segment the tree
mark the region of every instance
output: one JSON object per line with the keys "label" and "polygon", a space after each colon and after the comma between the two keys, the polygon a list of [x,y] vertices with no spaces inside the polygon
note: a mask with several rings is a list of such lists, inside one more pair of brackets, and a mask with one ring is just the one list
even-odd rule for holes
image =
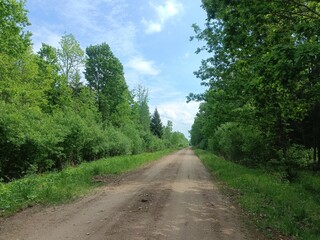
{"label": "tree", "polygon": [[140,124],[142,125],[142,129],[146,131],[149,131],[150,125],[150,115],[148,103],[149,99],[148,98],[148,90],[141,85],[138,85],[137,89],[136,90],[136,101],[138,105],[139,117]]}
{"label": "tree", "polygon": [[25,0],[2,0],[0,3],[0,58],[2,53],[7,54],[13,57],[16,57],[25,52],[31,45],[30,36],[31,36],[30,32],[24,30],[26,26],[30,25],[27,16],[27,12],[24,8],[25,4]]}
{"label": "tree", "polygon": [[163,134],[162,136],[164,140],[168,140],[170,143],[173,129],[173,125],[172,121],[168,120],[167,123],[167,125],[163,127]]}
{"label": "tree", "polygon": [[157,108],[156,108],[152,116],[150,125],[150,129],[153,134],[159,138],[162,138],[163,132],[163,126]]}
{"label": "tree", "polygon": [[118,127],[128,120],[128,115],[130,112],[130,107],[129,102],[130,94],[126,83],[124,77],[123,67],[119,59],[115,57],[107,43],[103,43],[99,45],[92,45],[86,48],[87,59],[85,67],[85,76],[89,87],[95,91],[96,95],[98,108],[102,115],[103,120],[111,123]]}
{"label": "tree", "polygon": [[50,80],[51,86],[46,92],[47,98],[49,103],[47,111],[51,112],[57,108],[62,108],[71,105],[71,90],[68,84],[67,80],[64,76],[59,74],[60,70],[60,67],[58,63],[58,59],[57,52],[55,48],[47,44],[42,44],[42,46],[38,53],[39,58],[38,61],[38,65],[40,69],[41,78]]}
{"label": "tree", "polygon": [[179,132],[176,132],[176,131],[172,133],[171,140],[171,146],[176,147],[182,148],[183,147],[187,147],[189,145],[189,141],[188,140],[183,133]]}
{"label": "tree", "polygon": [[57,49],[58,65],[59,63],[61,73],[63,74],[68,82],[71,81],[72,76],[77,73],[77,72],[84,62],[84,52],[81,48],[79,43],[72,34],[63,35],[59,43],[61,48]]}
{"label": "tree", "polygon": [[81,75],[79,70],[78,69],[72,77],[70,82],[70,86],[73,92],[73,96],[75,97],[79,96],[80,93],[82,88],[84,87],[84,85],[81,81]]}

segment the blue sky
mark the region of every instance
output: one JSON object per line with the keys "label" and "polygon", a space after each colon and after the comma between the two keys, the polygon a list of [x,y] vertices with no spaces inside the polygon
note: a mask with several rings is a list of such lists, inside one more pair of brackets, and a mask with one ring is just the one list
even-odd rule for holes
{"label": "blue sky", "polygon": [[28,28],[33,34],[34,51],[39,50],[42,42],[57,47],[62,35],[72,33],[80,43],[83,49],[90,45],[99,44],[103,42],[108,43],[114,53],[124,65],[125,77],[130,89],[135,88],[139,83],[149,89],[149,103],[151,114],[156,106],[165,125],[168,119],[173,121],[174,130],[182,132],[187,136],[198,108],[198,103],[186,103],[186,96],[191,92],[199,93],[205,91],[200,85],[200,81],[193,74],[199,67],[203,55],[196,55],[194,50],[202,44],[197,42],[190,42],[189,38],[193,35],[192,24],[196,23],[202,26],[206,17],[205,13],[201,7],[201,0],[73,0],[28,0],[27,5],[29,20],[32,25]]}

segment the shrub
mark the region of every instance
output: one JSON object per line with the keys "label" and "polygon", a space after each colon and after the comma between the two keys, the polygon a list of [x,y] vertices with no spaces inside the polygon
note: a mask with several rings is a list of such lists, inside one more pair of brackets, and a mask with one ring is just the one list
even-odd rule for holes
{"label": "shrub", "polygon": [[131,143],[129,138],[123,134],[120,130],[116,129],[113,127],[108,127],[106,130],[106,132],[108,140],[108,147],[107,152],[109,156],[125,155],[130,154],[131,154]]}
{"label": "shrub", "polygon": [[132,154],[136,154],[141,153],[145,150],[143,140],[141,134],[137,128],[137,126],[135,126],[132,124],[129,123],[124,126],[123,126],[121,130],[129,140],[130,141],[131,149]]}
{"label": "shrub", "polygon": [[292,144],[289,148],[287,152],[286,166],[287,165],[289,165],[296,168],[305,168],[309,166],[313,163],[311,158],[312,154],[312,150],[311,149],[307,149],[303,146],[295,144]]}
{"label": "shrub", "polygon": [[[55,169],[61,169],[65,166],[78,164],[84,161],[88,161],[103,157],[108,154],[111,147],[109,143],[114,141],[108,137],[107,131],[105,131],[92,112],[87,112],[85,115],[81,116],[72,109],[57,110],[50,114],[43,113],[40,109],[34,108],[23,107],[0,103],[2,111],[0,115],[0,177],[7,181],[18,178],[31,172],[44,172]],[[118,150],[125,149],[125,153],[131,152],[125,146]]]}
{"label": "shrub", "polygon": [[162,140],[155,136],[150,132],[145,132],[144,136],[143,136],[145,143],[146,150],[149,152],[151,152],[164,149],[165,148],[165,144]]}
{"label": "shrub", "polygon": [[249,165],[255,165],[259,162],[263,160],[262,154],[265,147],[259,130],[253,126],[240,124],[233,122],[229,122],[221,125],[215,132],[214,139],[209,139],[208,144],[208,148],[213,151],[217,152],[226,158],[236,162],[240,162]]}

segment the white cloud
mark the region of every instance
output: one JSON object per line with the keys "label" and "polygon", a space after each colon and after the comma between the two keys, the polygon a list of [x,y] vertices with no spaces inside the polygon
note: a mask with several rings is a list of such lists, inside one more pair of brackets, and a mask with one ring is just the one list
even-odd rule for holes
{"label": "white cloud", "polygon": [[164,25],[171,19],[181,13],[183,9],[183,5],[175,0],[166,0],[164,4],[162,5],[156,5],[151,3],[150,5],[154,10],[156,14],[156,19],[152,20],[147,20],[143,17],[142,22],[145,27],[145,32],[149,34],[152,33],[161,32],[163,28]]}
{"label": "white cloud", "polygon": [[146,28],[146,33],[152,33],[161,32],[162,30],[162,24],[158,22],[148,21],[143,18],[142,22],[145,26]]}
{"label": "white cloud", "polygon": [[[41,11],[49,16],[45,21],[49,22],[51,17],[55,17],[54,21],[60,24],[50,25],[44,22],[44,18],[37,22],[37,25],[31,25],[30,29],[32,33],[39,32],[37,36],[33,38],[36,50],[43,42],[56,46],[64,33],[71,33],[75,35],[76,39],[80,40],[80,44],[85,47],[91,44],[99,44],[103,42],[107,42],[115,53],[119,58],[138,54],[135,46],[136,32],[136,26],[127,17],[127,12],[128,4],[126,0],[70,0],[66,1],[62,0],[35,0],[35,2],[31,1],[28,4],[39,11]],[[52,33],[60,37],[54,37]],[[51,37],[49,40],[47,36]]]}
{"label": "white cloud", "polygon": [[130,20],[126,19],[128,5],[125,0],[70,0],[68,1],[63,1],[63,8],[62,13],[65,18],[70,20],[71,24],[76,27],[83,38],[87,38],[89,42],[85,45],[92,44],[99,44],[106,41],[114,52],[118,55],[126,56],[135,54],[136,52],[135,44],[136,32],[136,27]]}
{"label": "white cloud", "polygon": [[161,72],[154,66],[154,62],[152,61],[148,61],[144,59],[141,57],[133,57],[127,64],[127,66],[135,70],[140,74],[144,75],[148,75],[155,76],[159,74]]}

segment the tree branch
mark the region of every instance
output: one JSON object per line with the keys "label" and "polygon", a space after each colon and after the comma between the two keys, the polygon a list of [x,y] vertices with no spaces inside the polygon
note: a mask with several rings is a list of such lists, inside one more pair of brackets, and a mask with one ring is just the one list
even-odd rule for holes
{"label": "tree branch", "polygon": [[319,13],[306,5],[296,1],[297,0],[288,0],[291,2],[301,7],[305,8],[310,12],[318,16],[319,17],[320,17],[320,13]]}

